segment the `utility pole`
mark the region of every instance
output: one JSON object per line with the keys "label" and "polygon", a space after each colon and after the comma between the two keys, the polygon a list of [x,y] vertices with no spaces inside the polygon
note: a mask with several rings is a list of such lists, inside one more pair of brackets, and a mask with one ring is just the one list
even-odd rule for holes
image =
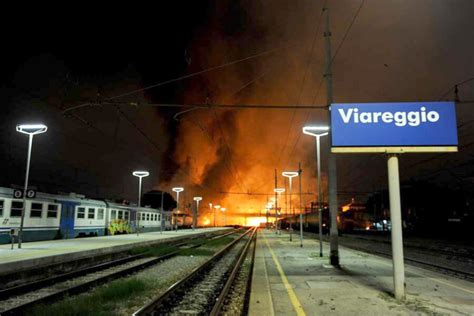
{"label": "utility pole", "polygon": [[269,227],[269,212],[268,203],[269,199],[267,194],[267,198],[266,213],[266,229],[270,228]]}
{"label": "utility pole", "polygon": [[327,150],[328,154],[328,175],[330,224],[330,264],[334,266],[339,266],[338,239],[337,216],[338,211],[337,190],[337,174],[336,157],[331,151],[332,138],[331,119],[331,105],[333,102],[333,88],[331,66],[332,61],[331,44],[330,19],[329,14],[329,7],[322,8],[326,13],[326,22],[324,34],[325,42],[325,65],[326,67],[324,75],[326,81],[327,95],[328,115],[329,137]]}
{"label": "utility pole", "polygon": [[298,175],[299,173],[299,189],[300,201],[300,205],[299,209],[300,209],[299,215],[300,227],[300,247],[303,247],[303,230],[302,211],[302,179],[301,174],[302,176],[301,162],[299,162]]}
{"label": "utility pole", "polygon": [[164,219],[163,216],[164,215],[163,212],[164,193],[164,191],[161,191],[161,204],[160,225],[160,234],[162,234],[163,230]]}
{"label": "utility pole", "polygon": [[277,188],[277,169],[275,169],[275,181],[274,185],[275,185],[274,189],[275,195],[275,233],[278,234],[278,199],[276,190]]}

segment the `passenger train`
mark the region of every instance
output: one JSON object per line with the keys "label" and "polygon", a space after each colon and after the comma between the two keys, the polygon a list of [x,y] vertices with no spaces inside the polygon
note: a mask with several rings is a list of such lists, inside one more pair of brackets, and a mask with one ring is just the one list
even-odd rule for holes
{"label": "passenger train", "polygon": [[[126,205],[104,200],[89,199],[84,196],[73,193],[67,195],[42,193],[38,192],[34,198],[26,200],[26,205],[23,228],[22,242],[57,239],[65,239],[90,236],[98,236],[131,233],[136,231],[139,222],[141,232],[154,231],[159,231],[162,225],[164,230],[171,229],[171,212],[163,212],[163,223],[161,223],[160,210],[146,207],[140,207],[139,215],[140,217],[137,222],[137,206]],[[12,239],[11,232],[17,232],[20,226],[23,199],[14,198],[14,190],[10,188],[0,187],[0,244],[10,243]]]}

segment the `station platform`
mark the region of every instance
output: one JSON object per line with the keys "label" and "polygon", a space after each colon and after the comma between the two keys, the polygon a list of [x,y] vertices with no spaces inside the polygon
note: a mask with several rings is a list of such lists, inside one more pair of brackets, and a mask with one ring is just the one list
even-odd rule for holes
{"label": "station platform", "polygon": [[201,228],[196,230],[186,229],[175,231],[152,232],[142,233],[138,236],[134,234],[82,238],[31,242],[22,243],[22,248],[18,250],[17,243],[12,251],[10,244],[0,245],[0,277],[11,273],[56,264],[73,261],[96,256],[105,255],[122,252],[138,247],[170,242],[175,242],[186,239],[203,237],[230,228]]}
{"label": "station platform", "polygon": [[261,229],[258,233],[249,309],[249,315],[422,315],[474,315],[474,283],[405,264],[406,298],[403,302],[395,299],[391,293],[393,288],[392,260],[343,247],[339,249],[341,269],[329,265],[329,246],[324,242],[323,257],[319,257],[319,240],[305,238],[301,249],[298,234],[293,234],[293,241],[289,242],[289,234],[276,235],[274,231]]}

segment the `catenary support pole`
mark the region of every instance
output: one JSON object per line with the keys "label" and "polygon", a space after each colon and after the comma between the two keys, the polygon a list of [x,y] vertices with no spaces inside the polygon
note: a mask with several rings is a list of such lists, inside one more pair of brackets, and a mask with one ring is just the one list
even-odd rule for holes
{"label": "catenary support pole", "polygon": [[325,43],[325,65],[326,67],[324,76],[326,79],[328,114],[328,121],[329,131],[328,138],[329,138],[327,150],[328,154],[328,173],[329,201],[330,223],[330,264],[334,266],[339,266],[338,238],[337,217],[338,210],[337,191],[337,176],[336,157],[331,151],[331,120],[330,107],[333,101],[333,91],[331,65],[332,61],[331,46],[331,34],[330,29],[329,8],[322,8],[326,13],[326,24],[324,33]]}
{"label": "catenary support pole", "polygon": [[401,205],[400,193],[398,156],[394,154],[388,156],[387,165],[388,163],[388,174],[389,194],[390,206],[391,232],[392,252],[394,283],[394,293],[396,299],[404,299],[405,297],[404,278],[405,280],[402,230]]}
{"label": "catenary support pole", "polygon": [[299,215],[300,241],[300,247],[303,247],[303,231],[302,204],[302,179],[301,174],[302,176],[301,162],[299,162],[298,175],[299,173],[298,179],[299,177],[299,201],[300,199],[299,208]]}
{"label": "catenary support pole", "polygon": [[163,230],[164,219],[163,214],[164,216],[163,210],[164,194],[163,190],[161,193],[161,204],[160,221],[160,234],[162,234]]}
{"label": "catenary support pole", "polygon": [[274,223],[275,229],[275,233],[278,234],[278,198],[276,190],[277,188],[277,169],[275,169],[274,191],[275,195],[275,225]]}

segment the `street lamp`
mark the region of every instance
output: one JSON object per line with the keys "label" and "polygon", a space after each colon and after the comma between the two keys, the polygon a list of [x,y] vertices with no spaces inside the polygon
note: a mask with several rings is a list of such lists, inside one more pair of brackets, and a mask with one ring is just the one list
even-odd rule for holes
{"label": "street lamp", "polygon": [[195,230],[197,222],[197,217],[199,210],[199,204],[202,199],[202,197],[194,197],[193,200],[196,201],[196,208],[194,213],[193,211],[193,222],[192,229]]}
{"label": "street lamp", "polygon": [[222,207],[219,209],[223,212],[224,216],[224,228],[226,225],[226,212],[225,214],[226,208]]}
{"label": "street lamp", "polygon": [[[175,187],[171,189],[173,190],[172,191],[176,192],[177,196],[177,211],[179,215],[179,193],[185,190],[183,189],[185,188],[179,187]],[[178,230],[178,224],[176,216],[175,218],[175,228],[177,232]]]}
{"label": "street lamp", "polygon": [[[213,204],[211,203],[209,203],[209,208],[212,215],[213,209]],[[215,211],[214,214],[214,222],[213,226],[215,227],[216,223],[215,222]]]}
{"label": "street lamp", "polygon": [[[288,171],[286,172],[282,172],[282,175],[285,177],[289,178],[289,183],[290,199],[290,212],[293,214],[291,215],[295,215],[293,211],[292,210],[292,178],[297,176],[300,174],[297,172],[292,171]],[[290,241],[292,241],[292,229],[293,231],[292,222],[292,218],[290,215],[290,227],[289,231],[290,235]]]}
{"label": "street lamp", "polygon": [[320,151],[320,138],[324,136],[328,135],[329,127],[325,126],[307,126],[303,128],[303,133],[312,136],[316,138],[317,174],[318,199],[318,205],[319,227],[319,233],[320,253],[320,257],[324,256],[323,255],[322,234],[322,218],[321,195],[321,185],[320,187],[321,179],[321,174]]}
{"label": "street lamp", "polygon": [[132,172],[132,175],[138,177],[139,179],[138,201],[137,216],[136,214],[137,220],[137,236],[139,236],[140,226],[140,214],[141,200],[142,182],[142,178],[145,177],[149,176],[149,172],[147,171],[136,171]]}
{"label": "street lamp", "polygon": [[278,202],[281,196],[281,193],[285,192],[285,189],[283,188],[276,188],[275,187],[274,192],[278,194],[275,203],[276,206],[274,207],[276,208],[275,213],[275,227],[277,234],[279,230],[278,225],[279,225],[278,220],[279,215],[278,214]]}
{"label": "street lamp", "polygon": [[220,209],[220,205],[214,205],[214,226],[216,226],[216,210],[219,210]]}
{"label": "street lamp", "polygon": [[25,183],[23,193],[23,202],[21,216],[20,228],[18,236],[18,248],[21,248],[23,227],[24,223],[24,217],[26,210],[26,198],[28,182],[30,165],[33,139],[33,136],[39,134],[47,132],[47,126],[43,124],[21,124],[16,126],[16,131],[25,134],[29,136],[28,150],[27,159],[26,170]]}

